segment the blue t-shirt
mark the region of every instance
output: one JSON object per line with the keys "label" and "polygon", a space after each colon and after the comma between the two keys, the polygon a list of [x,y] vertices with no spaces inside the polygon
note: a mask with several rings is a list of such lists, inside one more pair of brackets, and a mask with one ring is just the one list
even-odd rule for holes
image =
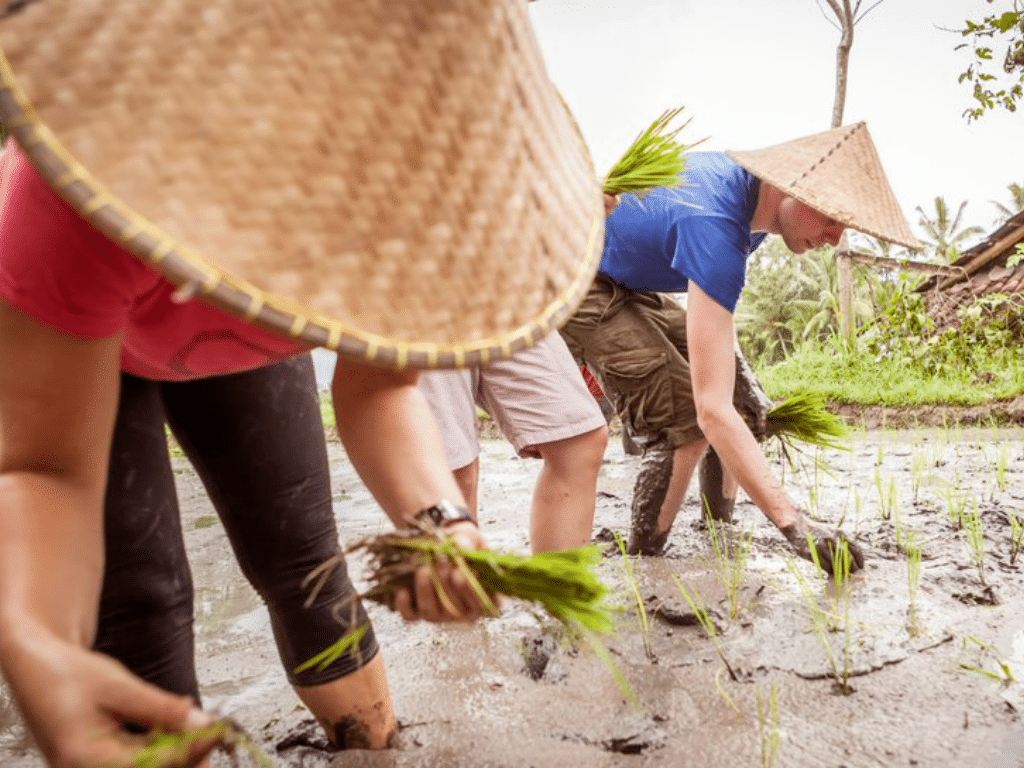
{"label": "blue t-shirt", "polygon": [[674,189],[658,188],[647,193],[642,200],[626,194],[607,222],[605,247],[600,270],[624,287],[643,292],[685,292],[690,279],[729,312],[734,312],[745,281],[746,259],[765,239],[766,233],[751,233],[750,223],[755,211],[760,181],[721,152],[693,152],[687,154],[687,169],[683,176],[683,186]]}

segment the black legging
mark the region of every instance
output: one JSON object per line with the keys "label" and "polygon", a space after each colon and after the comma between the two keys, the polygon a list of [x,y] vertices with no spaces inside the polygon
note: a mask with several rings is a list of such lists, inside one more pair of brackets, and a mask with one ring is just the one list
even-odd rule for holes
{"label": "black legging", "polygon": [[[267,605],[280,657],[292,683],[306,687],[336,679],[366,664],[378,650],[371,628],[357,649],[319,673],[315,668],[295,676],[292,670],[343,636],[349,627],[340,625],[333,609],[351,596],[353,588],[344,568],[339,569],[310,608],[303,607],[308,594],[300,584],[310,571],[340,550],[331,501],[329,466],[312,363],[308,355],[252,371],[185,382],[155,382],[123,374],[110,464],[105,511],[106,565],[95,648],[120,660],[138,676],[164,689],[199,699],[193,648],[193,591],[164,426],[166,422],[200,476],[221,519],[242,570]],[[353,617],[358,624],[368,620],[360,605]],[[342,610],[341,619],[353,619],[350,610]]]}

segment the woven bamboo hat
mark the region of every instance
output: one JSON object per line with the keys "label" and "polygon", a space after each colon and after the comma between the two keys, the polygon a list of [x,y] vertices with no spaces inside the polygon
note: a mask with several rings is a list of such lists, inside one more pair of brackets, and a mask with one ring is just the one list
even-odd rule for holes
{"label": "woven bamboo hat", "polygon": [[734,161],[759,178],[801,202],[858,231],[915,249],[920,247],[892,191],[865,122],[860,122],[758,150],[726,152]]}
{"label": "woven bamboo hat", "polygon": [[129,3],[100,0],[0,0],[0,119],[49,183],[97,228],[196,296],[297,340],[390,367],[458,367],[506,357],[554,330],[569,316],[590,286],[601,252],[604,214],[599,184],[579,132],[546,75],[523,0],[154,0]]}

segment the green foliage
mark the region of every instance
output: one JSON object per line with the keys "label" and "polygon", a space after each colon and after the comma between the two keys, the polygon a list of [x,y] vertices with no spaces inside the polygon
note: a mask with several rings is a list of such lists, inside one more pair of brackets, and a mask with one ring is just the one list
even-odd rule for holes
{"label": "green foliage", "polygon": [[954,214],[943,196],[934,197],[935,215],[928,214],[919,205],[916,209],[919,215],[919,224],[925,234],[921,241],[930,249],[930,260],[937,263],[951,263],[957,259],[968,242],[981,238],[985,233],[980,226],[963,226],[963,217],[968,201],[962,201],[957,207]]}
{"label": "green foliage", "polygon": [[891,281],[890,290],[880,293],[874,321],[862,327],[851,345],[833,337],[822,342],[810,340],[796,347],[783,361],[763,368],[757,372],[769,395],[775,399],[805,392],[810,388],[827,401],[896,406],[938,403],[972,405],[1024,394],[1024,363],[1017,352],[1024,338],[1024,298],[993,293],[959,309],[954,325],[939,330],[926,311],[924,297],[913,290],[909,280]]}
{"label": "green foliage", "polygon": [[1002,108],[1012,112],[1016,111],[1017,103],[1024,95],[1024,5],[1018,0],[1008,3],[1003,0],[1004,9],[989,15],[978,21],[966,20],[963,28],[957,32],[968,41],[956,47],[960,49],[969,48],[972,54],[971,64],[959,75],[958,81],[971,87],[975,104],[964,111],[968,121],[976,119],[993,109]]}
{"label": "green foliage", "polygon": [[[801,254],[791,254],[781,239],[773,238],[748,259],[746,286],[736,312],[736,323],[741,347],[755,368],[779,362],[808,340],[820,342],[838,333],[838,275],[833,251],[830,247]],[[871,305],[861,299],[855,303],[854,312],[863,322],[871,317]]]}

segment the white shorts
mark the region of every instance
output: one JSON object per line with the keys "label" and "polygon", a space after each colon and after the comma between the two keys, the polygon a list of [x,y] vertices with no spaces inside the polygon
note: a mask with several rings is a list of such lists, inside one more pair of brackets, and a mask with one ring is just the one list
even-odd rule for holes
{"label": "white shorts", "polygon": [[536,446],[581,435],[606,425],[606,420],[560,334],[556,332],[508,360],[477,368],[424,372],[420,377],[420,387],[438,423],[450,469],[457,469],[472,463],[480,453],[477,404],[489,414],[520,456],[539,457]]}

